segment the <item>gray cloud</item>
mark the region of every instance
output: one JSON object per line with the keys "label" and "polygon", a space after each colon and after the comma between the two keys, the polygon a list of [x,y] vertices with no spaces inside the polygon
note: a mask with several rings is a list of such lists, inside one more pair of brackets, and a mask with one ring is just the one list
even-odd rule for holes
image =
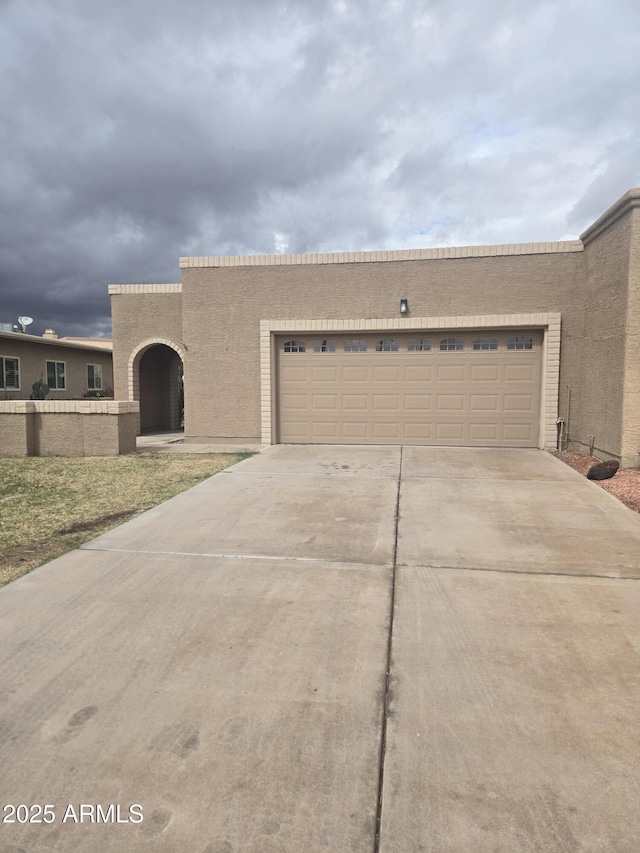
{"label": "gray cloud", "polygon": [[624,191],[640,182],[639,9],[635,0],[540,2],[446,0],[335,0],[329,2],[260,0],[129,0],[94,5],[78,0],[33,0],[28,4],[0,1],[0,321],[26,313],[36,318],[35,331],[51,325],[61,334],[109,333],[108,282],[177,280],[179,255],[382,248],[574,238]]}

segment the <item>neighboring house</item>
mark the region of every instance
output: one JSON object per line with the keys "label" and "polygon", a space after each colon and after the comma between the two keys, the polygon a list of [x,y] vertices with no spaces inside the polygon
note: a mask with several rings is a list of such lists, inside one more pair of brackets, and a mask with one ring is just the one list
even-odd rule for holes
{"label": "neighboring house", "polygon": [[177,428],[183,367],[186,442],[339,443],[556,448],[560,439],[631,466],[640,464],[640,189],[630,190],[576,240],[562,242],[329,254],[181,258],[182,283],[165,285],[111,285],[116,399],[140,401],[142,428]]}
{"label": "neighboring house", "polygon": [[111,342],[91,343],[78,343],[58,338],[48,329],[43,337],[15,332],[0,331],[0,399],[29,400],[33,383],[41,379],[50,387],[47,400],[66,400],[83,397],[88,391],[103,392],[113,388],[113,375]]}

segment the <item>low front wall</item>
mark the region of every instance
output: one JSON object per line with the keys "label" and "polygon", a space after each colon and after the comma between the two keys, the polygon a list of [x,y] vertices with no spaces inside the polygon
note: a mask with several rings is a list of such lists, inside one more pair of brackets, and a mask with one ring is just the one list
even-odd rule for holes
{"label": "low front wall", "polygon": [[77,401],[0,401],[0,456],[8,457],[33,456],[106,456],[123,454],[135,451],[139,419],[139,402],[103,400]]}

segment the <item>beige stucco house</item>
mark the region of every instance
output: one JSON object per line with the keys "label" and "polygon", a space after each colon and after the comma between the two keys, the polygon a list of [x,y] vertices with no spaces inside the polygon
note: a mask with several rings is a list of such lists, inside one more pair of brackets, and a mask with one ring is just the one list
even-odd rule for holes
{"label": "beige stucco house", "polygon": [[116,400],[140,400],[142,428],[174,429],[180,425],[180,386],[184,367],[185,441],[190,442],[334,443],[557,448],[559,441],[640,466],[640,188],[624,195],[576,240],[562,242],[327,254],[181,258],[181,284],[111,284]]}
{"label": "beige stucco house", "polygon": [[11,400],[29,400],[33,383],[41,379],[49,386],[48,400],[65,400],[81,398],[89,392],[105,392],[113,387],[112,341],[97,341],[90,339],[60,339],[49,329],[42,337],[14,332],[0,331],[0,399]]}

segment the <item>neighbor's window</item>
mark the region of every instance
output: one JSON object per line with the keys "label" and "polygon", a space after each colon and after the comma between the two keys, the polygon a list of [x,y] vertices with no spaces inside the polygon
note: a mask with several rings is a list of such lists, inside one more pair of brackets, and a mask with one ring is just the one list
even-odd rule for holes
{"label": "neighbor's window", "polygon": [[0,357],[0,389],[7,390],[20,390],[19,363],[19,358],[4,357]]}
{"label": "neighbor's window", "polygon": [[87,364],[87,386],[88,390],[102,390],[102,366],[97,364]]}
{"label": "neighbor's window", "polygon": [[303,341],[295,340],[291,340],[284,343],[284,353],[306,353],[306,343]]}
{"label": "neighbor's window", "polygon": [[508,338],[507,346],[508,350],[533,350],[533,339],[529,336],[514,336]]}
{"label": "neighbor's window", "polygon": [[425,338],[419,338],[417,339],[409,339],[408,341],[407,348],[408,352],[414,352],[431,351],[431,343],[429,339]]}
{"label": "neighbor's window", "polygon": [[314,352],[336,352],[336,342],[332,340],[323,339],[314,342]]}
{"label": "neighbor's window", "polygon": [[387,338],[385,339],[381,339],[376,342],[376,352],[397,352],[399,349],[398,340],[391,338]]}
{"label": "neighbor's window", "polygon": [[344,352],[366,352],[367,348],[366,342],[363,340],[348,340],[344,342]]}
{"label": "neighbor's window", "polygon": [[444,338],[440,340],[440,351],[462,351],[464,348],[464,342],[462,338],[457,338],[451,337],[449,338]]}
{"label": "neighbor's window", "polygon": [[65,375],[65,362],[50,361],[46,361],[47,384],[51,390],[65,390],[66,386]]}
{"label": "neighbor's window", "polygon": [[488,350],[498,350],[498,343],[497,338],[493,337],[478,337],[473,340],[473,351]]}

